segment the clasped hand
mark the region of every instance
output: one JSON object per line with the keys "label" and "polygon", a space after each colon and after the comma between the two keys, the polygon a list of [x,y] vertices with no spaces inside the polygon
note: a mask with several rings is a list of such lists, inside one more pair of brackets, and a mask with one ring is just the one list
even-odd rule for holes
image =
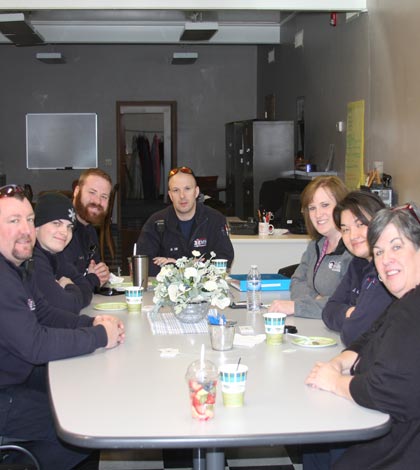
{"label": "clasped hand", "polygon": [[125,338],[125,327],[123,323],[119,318],[109,315],[99,315],[94,318],[93,326],[103,325],[105,329],[107,334],[108,342],[106,346],[107,349],[115,347],[119,344],[124,342]]}

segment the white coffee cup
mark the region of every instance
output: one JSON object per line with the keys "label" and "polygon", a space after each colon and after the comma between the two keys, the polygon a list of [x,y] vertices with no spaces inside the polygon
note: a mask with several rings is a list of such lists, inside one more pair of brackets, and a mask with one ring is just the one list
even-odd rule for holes
{"label": "white coffee cup", "polygon": [[266,222],[259,222],[258,229],[259,236],[260,235],[264,236],[268,235],[272,235],[274,232],[274,227],[273,225]]}

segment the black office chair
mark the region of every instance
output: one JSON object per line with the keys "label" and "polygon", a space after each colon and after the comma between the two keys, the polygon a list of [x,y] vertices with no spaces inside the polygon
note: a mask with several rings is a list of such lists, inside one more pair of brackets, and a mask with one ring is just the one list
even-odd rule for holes
{"label": "black office chair", "polygon": [[293,264],[279,269],[278,272],[278,274],[282,275],[288,278],[291,278],[294,273],[299,265],[300,264]]}
{"label": "black office chair", "polygon": [[[40,464],[36,458],[31,452],[21,445],[18,444],[20,443],[24,444],[24,441],[17,439],[12,438],[10,439],[0,435],[0,469],[7,470],[13,468],[18,468],[24,470],[41,470]],[[22,464],[18,466],[16,464],[10,465],[4,462],[8,455],[16,452],[20,453],[26,456],[29,463]]]}

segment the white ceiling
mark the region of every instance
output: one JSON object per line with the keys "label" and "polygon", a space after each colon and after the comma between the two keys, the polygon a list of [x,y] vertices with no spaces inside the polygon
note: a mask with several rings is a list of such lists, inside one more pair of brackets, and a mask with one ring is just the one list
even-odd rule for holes
{"label": "white ceiling", "polygon": [[[181,1],[175,0],[61,0],[59,9],[56,1],[46,0],[21,1],[17,0],[1,0],[0,13],[9,13],[20,12],[25,14],[25,18],[42,37],[46,44],[72,44],[76,43],[91,44],[97,43],[108,44],[182,44],[187,42],[179,40],[187,21],[218,22],[218,31],[210,40],[201,42],[207,44],[279,44],[281,27],[299,11],[362,11],[366,9],[366,0],[261,0],[185,0]],[[0,44],[11,43],[6,37],[0,34]]]}

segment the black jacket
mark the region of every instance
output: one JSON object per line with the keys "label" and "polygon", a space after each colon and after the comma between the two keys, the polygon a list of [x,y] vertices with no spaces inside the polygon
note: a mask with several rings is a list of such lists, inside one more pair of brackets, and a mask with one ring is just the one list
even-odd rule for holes
{"label": "black jacket", "polygon": [[[74,265],[78,273],[84,274],[92,258],[98,264],[100,261],[100,250],[98,238],[95,227],[89,224],[85,225],[77,221],[72,239],[68,246],[62,252],[66,260],[73,265]],[[89,281],[93,287],[99,287],[100,283],[99,278],[93,273],[91,274],[87,274]]]}
{"label": "black jacket", "polygon": [[420,286],[418,286],[400,299],[393,302],[382,316],[372,325],[371,329],[347,348],[358,353],[359,359],[356,363],[353,379],[350,384],[350,394],[359,405],[387,413],[391,415],[391,431],[384,436],[364,443],[351,446],[335,464],[333,469],[377,469],[396,470],[420,468],[420,349],[419,345],[420,331],[419,311],[420,299]]}
{"label": "black jacket", "polygon": [[[42,248],[37,241],[34,251],[34,268],[36,276],[37,285],[50,305],[65,309],[75,313],[79,313],[81,309],[90,304],[92,297],[95,284],[91,282],[92,276],[85,276],[77,271],[75,267],[68,262],[64,257],[62,253],[53,254]],[[64,288],[58,284],[57,280],[64,276],[71,279],[74,284],[69,284]]]}
{"label": "black jacket", "polygon": [[[346,273],[334,293],[329,299],[322,312],[322,318],[325,324],[331,329],[341,333],[341,338],[344,344],[348,345],[358,338],[361,334],[368,330],[373,323],[385,310],[394,299],[379,280],[377,274],[373,261],[355,257],[351,262]],[[350,317],[346,318],[346,311],[354,305],[355,308]]]}
{"label": "black jacket", "polygon": [[26,381],[36,365],[44,364],[50,361],[89,353],[100,347],[107,346],[107,336],[105,328],[101,325],[92,328],[93,318],[83,315],[78,315],[49,305],[42,295],[37,287],[34,274],[23,267],[17,267],[0,255],[0,271],[1,275],[0,290],[0,388],[20,384]]}
{"label": "black jacket", "polygon": [[[148,219],[143,227],[137,242],[137,253],[149,256],[149,276],[155,276],[161,269],[153,263],[153,258],[159,256],[177,259],[184,256],[191,257],[193,249],[198,251],[208,259],[212,250],[218,258],[227,259],[230,267],[234,256],[234,250],[227,231],[226,219],[221,213],[201,203],[197,203],[194,223],[191,232],[190,240],[186,240],[179,229],[177,216],[172,205],[154,214]],[[164,231],[159,233],[156,223],[159,219],[164,221]]]}

